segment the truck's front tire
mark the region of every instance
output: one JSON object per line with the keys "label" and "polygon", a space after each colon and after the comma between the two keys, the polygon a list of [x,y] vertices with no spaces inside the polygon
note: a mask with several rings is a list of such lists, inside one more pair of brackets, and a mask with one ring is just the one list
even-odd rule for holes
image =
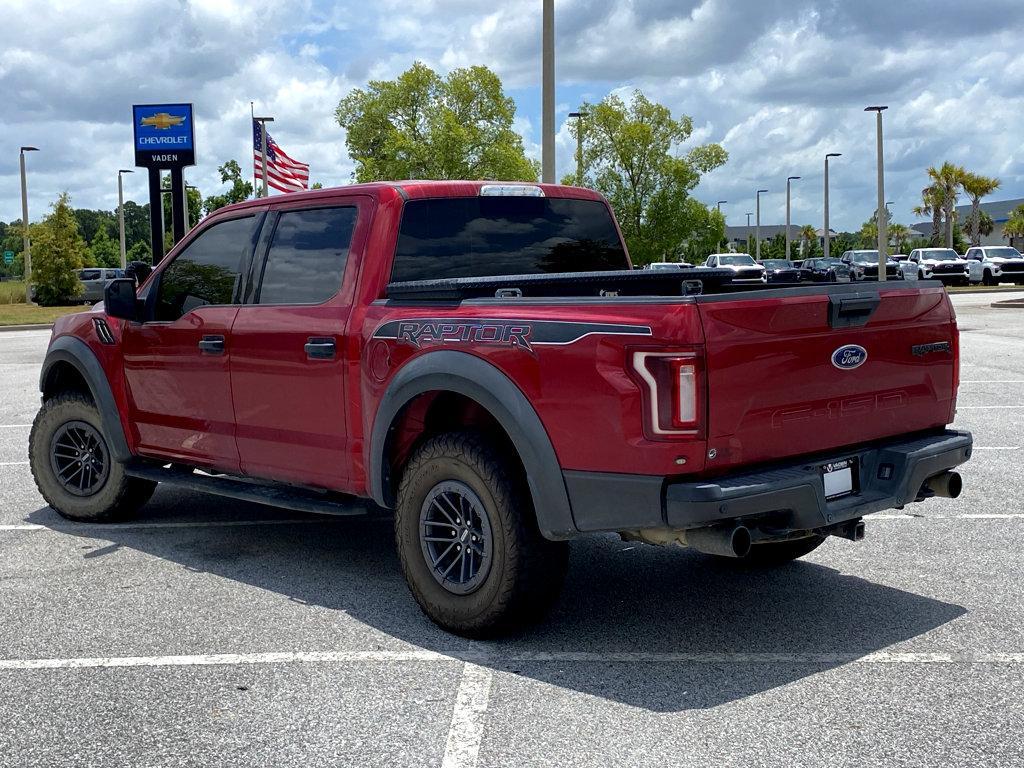
{"label": "truck's front tire", "polygon": [[568,543],[547,541],[539,531],[525,482],[509,471],[509,461],[480,435],[460,432],[444,434],[427,440],[411,457],[399,486],[395,520],[396,541],[402,567],[411,592],[426,615],[443,628],[466,637],[486,637],[512,631],[544,616],[557,598],[568,565]]}
{"label": "truck's front tire", "polygon": [[65,392],[46,400],[34,420],[29,440],[29,457],[31,470],[39,491],[47,503],[63,517],[74,521],[101,522],[126,520],[147,502],[155,489],[156,483],[127,476],[123,465],[112,456],[103,430],[99,412],[90,398],[79,392]]}

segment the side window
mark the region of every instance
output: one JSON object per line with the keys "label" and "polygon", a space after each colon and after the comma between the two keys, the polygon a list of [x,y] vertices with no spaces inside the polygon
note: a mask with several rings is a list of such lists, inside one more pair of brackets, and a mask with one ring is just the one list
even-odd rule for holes
{"label": "side window", "polygon": [[79,278],[82,281],[92,281],[100,279],[101,275],[101,271],[97,269],[88,269],[80,271]]}
{"label": "side window", "polygon": [[232,304],[245,257],[252,244],[255,217],[250,216],[218,223],[202,232],[161,273],[155,316],[156,321],[173,321],[202,306]]}
{"label": "side window", "polygon": [[258,304],[320,304],[339,292],[357,217],[357,208],[353,206],[337,207],[281,212],[267,255],[258,296]]}

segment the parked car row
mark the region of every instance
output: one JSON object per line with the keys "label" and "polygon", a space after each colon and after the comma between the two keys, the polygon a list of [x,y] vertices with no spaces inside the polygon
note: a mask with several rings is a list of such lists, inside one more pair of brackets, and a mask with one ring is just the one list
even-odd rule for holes
{"label": "parked car row", "polygon": [[[996,285],[1001,282],[1011,282],[1024,286],[1024,256],[1016,248],[1000,246],[971,247],[963,257],[950,248],[929,248],[915,249],[909,254],[894,254],[887,257],[886,280],[938,280],[947,285],[965,286],[971,284]],[[732,270],[734,274],[733,283],[855,282],[878,280],[879,252],[871,249],[847,250],[841,257],[815,258],[804,260],[764,259],[759,262],[747,253],[716,253],[709,256],[703,266]],[[645,269],[660,270],[693,268],[691,264],[683,262],[661,262],[648,265]]]}

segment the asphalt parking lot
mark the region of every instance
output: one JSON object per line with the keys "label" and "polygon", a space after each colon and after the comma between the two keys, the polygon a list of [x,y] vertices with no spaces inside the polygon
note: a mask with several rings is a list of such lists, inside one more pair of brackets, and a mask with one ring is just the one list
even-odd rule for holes
{"label": "asphalt parking lot", "polygon": [[401,579],[388,520],[313,519],[258,506],[161,488],[136,523],[100,527],[67,523],[41,502],[25,460],[28,429],[38,404],[36,381],[49,333],[36,331],[0,333],[0,764],[7,765],[689,765],[1024,765],[1024,550],[1024,470],[1024,310],[991,310],[992,296],[969,294],[955,297],[962,333],[962,379],[957,426],[974,431],[977,452],[962,472],[966,488],[960,500],[938,500],[869,519],[864,543],[834,539],[806,559],[768,574],[751,574],[688,551],[656,548],[599,536],[573,543],[570,575],[557,610],[544,626],[503,642],[473,643],[442,633],[420,614]]}

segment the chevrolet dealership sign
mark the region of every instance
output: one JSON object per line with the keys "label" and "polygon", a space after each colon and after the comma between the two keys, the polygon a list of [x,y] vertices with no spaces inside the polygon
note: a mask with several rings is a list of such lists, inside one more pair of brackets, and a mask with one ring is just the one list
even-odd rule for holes
{"label": "chevrolet dealership sign", "polygon": [[133,124],[135,159],[137,166],[164,168],[181,167],[195,164],[193,113],[192,104],[164,104],[160,105],[133,105]]}

